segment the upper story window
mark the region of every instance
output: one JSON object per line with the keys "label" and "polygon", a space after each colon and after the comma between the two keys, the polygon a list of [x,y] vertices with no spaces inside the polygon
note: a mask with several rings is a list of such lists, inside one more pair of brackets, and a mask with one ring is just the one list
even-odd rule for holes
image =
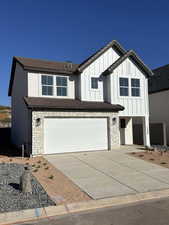
{"label": "upper story window", "polygon": [[138,79],[133,79],[132,77],[131,82],[131,95],[137,97],[141,96],[140,95],[140,80]]}
{"label": "upper story window", "polygon": [[128,78],[121,78],[119,79],[120,89],[120,96],[129,96],[129,82]]}
{"label": "upper story window", "polygon": [[140,97],[140,79],[134,78],[128,79],[130,78],[121,78],[123,77],[119,78],[119,84],[120,92],[120,96],[125,96]]}
{"label": "upper story window", "polygon": [[67,77],[65,77],[57,76],[56,79],[56,95],[59,96],[67,96]]}
{"label": "upper story window", "polygon": [[43,96],[67,96],[68,91],[67,90],[68,86],[68,82],[67,77],[62,76],[50,75],[42,75],[41,77],[42,93]]}
{"label": "upper story window", "polygon": [[91,80],[91,88],[94,89],[98,89],[98,78],[96,78],[92,77]]}
{"label": "upper story window", "polygon": [[53,76],[44,75],[43,74],[41,78],[42,90],[42,95],[48,96],[52,96],[53,94]]}

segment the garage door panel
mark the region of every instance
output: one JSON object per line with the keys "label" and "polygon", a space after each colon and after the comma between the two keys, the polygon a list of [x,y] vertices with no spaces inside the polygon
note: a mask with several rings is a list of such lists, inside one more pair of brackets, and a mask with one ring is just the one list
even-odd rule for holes
{"label": "garage door panel", "polygon": [[95,119],[89,118],[46,118],[44,122],[44,145],[45,153],[47,154],[67,152],[85,151],[96,150],[104,150],[108,148],[107,131],[107,118],[93,118]]}

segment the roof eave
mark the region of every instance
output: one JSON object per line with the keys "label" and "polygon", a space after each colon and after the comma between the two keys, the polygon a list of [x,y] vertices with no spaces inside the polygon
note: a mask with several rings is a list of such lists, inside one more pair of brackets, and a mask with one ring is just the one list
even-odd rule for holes
{"label": "roof eave", "polygon": [[101,74],[106,75],[107,75],[112,73],[116,68],[128,58],[131,59],[134,64],[138,67],[139,67],[142,72],[148,77],[154,76],[153,75],[153,74],[152,70],[149,69],[137,55],[133,50],[129,50],[131,51],[125,52],[127,53],[123,56],[119,58],[107,69]]}
{"label": "roof eave", "polygon": [[126,51],[116,40],[113,40],[104,47],[97,51],[91,58],[89,56],[89,59],[84,63],[82,62],[77,69],[77,72],[82,73],[85,68],[87,67],[99,57],[103,54],[110,48],[112,47],[115,51],[122,55],[123,55],[127,52]]}

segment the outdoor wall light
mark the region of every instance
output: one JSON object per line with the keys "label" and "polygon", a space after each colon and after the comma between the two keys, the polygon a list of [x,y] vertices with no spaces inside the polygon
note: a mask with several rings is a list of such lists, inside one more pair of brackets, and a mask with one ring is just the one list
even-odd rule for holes
{"label": "outdoor wall light", "polygon": [[114,116],[112,120],[113,124],[114,125],[115,125],[117,121],[117,118],[115,117]]}
{"label": "outdoor wall light", "polygon": [[41,120],[42,119],[38,118],[36,120],[36,126],[40,126],[41,124]]}

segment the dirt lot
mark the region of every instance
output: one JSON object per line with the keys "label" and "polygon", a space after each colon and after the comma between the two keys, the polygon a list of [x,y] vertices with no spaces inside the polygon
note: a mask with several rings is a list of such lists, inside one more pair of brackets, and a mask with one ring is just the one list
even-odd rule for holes
{"label": "dirt lot", "polygon": [[167,152],[163,153],[156,151],[149,152],[145,151],[141,151],[143,152],[136,152],[128,153],[133,156],[141,159],[144,160],[151,162],[155,164],[157,164],[167,168],[169,168],[169,153]]}
{"label": "dirt lot", "polygon": [[13,157],[8,157],[0,156],[0,163],[4,162],[11,163],[18,163],[32,166],[32,171],[33,175],[37,178],[40,183],[44,188],[52,199],[52,200],[56,202],[56,204],[62,204],[69,203],[73,202],[86,201],[91,199],[88,195],[83,192],[68,178],[58,170],[52,166],[49,162],[42,157],[29,158]]}

